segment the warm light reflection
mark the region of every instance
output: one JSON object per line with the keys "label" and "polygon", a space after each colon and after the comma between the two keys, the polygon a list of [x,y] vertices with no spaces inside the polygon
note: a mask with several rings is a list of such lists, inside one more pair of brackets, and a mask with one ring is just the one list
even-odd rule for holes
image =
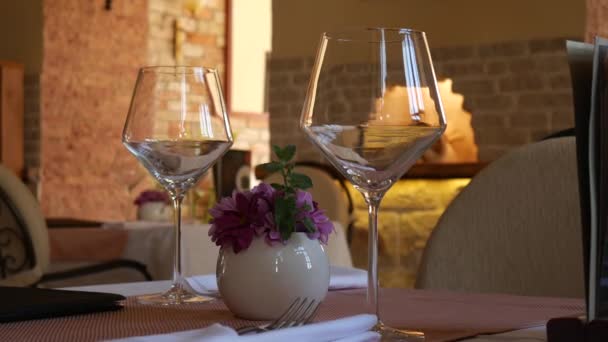
{"label": "warm light reflection", "polygon": [[425,155],[425,161],[442,162],[478,162],[478,148],[475,142],[474,131],[471,122],[471,114],[463,108],[464,96],[452,91],[452,79],[446,79],[438,83],[439,89],[448,124],[440,142],[442,147],[439,150],[433,149],[434,155]]}
{"label": "warm light reflection", "polygon": [[[452,79],[446,79],[438,82],[439,91],[441,96],[447,122],[447,127],[441,139],[423,156],[423,161],[436,163],[441,162],[447,163],[460,162],[478,162],[478,149],[474,140],[474,133],[471,123],[471,114],[463,109],[464,97],[452,91]],[[420,87],[390,86],[386,91],[383,97],[376,100],[374,112],[370,116],[370,125],[378,126],[387,125],[417,125],[421,124],[431,126],[439,126],[439,117],[434,99],[430,95],[429,87]],[[414,102],[421,102],[422,104],[411,105],[409,99],[414,97]]]}

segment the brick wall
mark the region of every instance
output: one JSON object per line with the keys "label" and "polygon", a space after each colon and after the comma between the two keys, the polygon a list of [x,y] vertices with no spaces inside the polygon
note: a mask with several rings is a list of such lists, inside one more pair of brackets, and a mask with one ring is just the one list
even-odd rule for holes
{"label": "brick wall", "polygon": [[[225,0],[208,0],[195,16],[183,8],[181,1],[163,0],[145,0],[113,2],[111,12],[104,9],[104,1],[44,0],[43,5],[43,63],[41,76],[31,75],[26,78],[26,154],[27,166],[34,171],[40,166],[39,198],[46,216],[110,220],[133,219],[135,210],[132,201],[141,190],[153,186],[150,176],[122,146],[120,137],[138,68],[144,65],[203,65],[217,68],[223,77],[225,70]],[[233,114],[231,120],[236,138],[234,149],[252,150],[252,163],[256,164],[267,161],[269,154],[268,115],[255,113]],[[175,27],[178,20],[183,39],[182,60],[176,60],[174,52]],[[31,174],[32,180],[36,180],[38,174]]]}
{"label": "brick wall", "polygon": [[585,41],[589,42],[593,42],[593,40],[596,35],[604,37],[608,37],[608,23],[604,20],[608,14],[608,1],[604,0],[586,0],[586,14]]}
{"label": "brick wall", "polygon": [[[185,9],[180,1],[166,0],[149,0],[149,6],[148,65],[175,65],[175,64],[212,67],[218,69],[224,85],[226,84],[225,73],[225,0],[212,0],[204,2],[204,6],[195,14],[189,12]],[[270,153],[269,142],[268,115],[264,113],[233,113],[229,115],[235,139],[233,149],[251,151],[251,164],[256,165],[268,161]],[[174,47],[175,37],[175,28],[178,21],[183,41],[182,60],[176,59]],[[207,177],[200,182],[199,187],[205,189],[204,193],[208,196],[212,181]],[[204,197],[200,205],[207,205]]]}
{"label": "brick wall", "polygon": [[[217,69],[222,77],[222,80],[225,84],[225,0],[208,0],[196,14],[191,14],[183,5],[183,1],[167,0],[149,0],[148,18],[149,22],[148,49],[148,65],[184,65],[213,67]],[[175,33],[176,23],[180,28],[179,36],[183,38],[182,52],[183,56],[181,60],[176,60],[174,47],[176,37]]]}
{"label": "brick wall", "polygon": [[[183,7],[182,2],[170,0],[149,0],[148,65],[172,65],[176,64],[213,67],[219,70],[224,85],[225,83],[225,0],[213,0],[205,1],[203,6],[197,13],[193,14]],[[252,150],[252,163],[265,162],[268,158],[269,152],[268,115],[257,113],[231,113],[230,119],[236,139],[233,149]],[[176,59],[174,49],[176,21],[183,32],[183,58],[181,62]]]}
{"label": "brick wall", "polygon": [[43,2],[43,65],[40,79],[41,179],[41,205],[46,216],[63,217],[76,217],[92,219],[122,219],[133,215],[132,195],[133,187],[138,184],[143,174],[137,162],[121,145],[121,131],[128,108],[138,67],[146,63],[148,18],[146,0],[114,1],[110,12],[104,9],[105,1],[47,0]]}
{"label": "brick wall", "polygon": [[[573,126],[572,98],[564,39],[554,39],[512,42],[433,49],[432,54],[438,79],[449,78],[453,80],[453,92],[464,95],[464,109],[472,114],[472,124],[479,149],[479,159],[486,161],[493,160],[512,147],[537,140],[553,132]],[[299,147],[298,159],[324,161],[320,155],[299,130],[298,124],[313,61],[309,58],[290,58],[286,59],[271,59],[268,66],[269,74],[269,101],[271,140],[272,144],[296,143]],[[357,90],[356,82],[348,82],[343,91],[353,92]],[[345,93],[344,99],[354,98]],[[353,75],[358,71],[353,69]]]}
{"label": "brick wall", "polygon": [[554,132],[573,127],[574,121],[571,86],[565,47],[565,39],[558,39],[511,42],[471,47],[437,49],[432,51],[438,78],[453,78],[453,91],[465,96],[464,108],[472,114],[472,124],[479,149],[479,158],[486,161],[493,160],[511,148],[538,140]]}

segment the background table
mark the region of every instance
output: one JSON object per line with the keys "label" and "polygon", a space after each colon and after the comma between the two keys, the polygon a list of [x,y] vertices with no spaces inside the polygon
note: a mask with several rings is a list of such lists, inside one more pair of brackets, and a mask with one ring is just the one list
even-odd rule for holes
{"label": "background table", "polygon": [[[119,222],[105,225],[101,228],[55,228],[49,230],[51,249],[51,270],[55,271],[68,269],[77,266],[122,258],[138,261],[147,266],[149,272],[155,280],[170,279],[172,275],[172,256],[175,238],[175,232],[170,223],[140,222]],[[216,264],[219,247],[213,243],[208,235],[210,225],[187,223],[182,226],[182,268],[185,276],[211,273],[215,273]],[[325,248],[331,264],[339,266],[352,267],[352,262],[344,230],[340,224],[334,222],[335,234],[330,235],[329,243]],[[54,283],[52,287],[80,284],[96,284],[125,282],[142,280],[140,275],[132,271],[114,272]]]}

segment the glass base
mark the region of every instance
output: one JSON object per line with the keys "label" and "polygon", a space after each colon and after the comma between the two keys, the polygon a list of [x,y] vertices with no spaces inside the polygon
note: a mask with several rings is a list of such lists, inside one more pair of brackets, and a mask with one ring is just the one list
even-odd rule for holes
{"label": "glass base", "polygon": [[389,327],[380,322],[372,329],[381,335],[381,341],[393,341],[416,342],[420,342],[425,341],[425,336],[423,332],[411,330],[403,329],[398,329]]}
{"label": "glass base", "polygon": [[172,305],[176,305],[190,303],[199,303],[214,300],[215,298],[203,296],[198,294],[184,281],[183,282],[172,284],[170,289],[163,293],[144,295],[135,297],[140,304]]}

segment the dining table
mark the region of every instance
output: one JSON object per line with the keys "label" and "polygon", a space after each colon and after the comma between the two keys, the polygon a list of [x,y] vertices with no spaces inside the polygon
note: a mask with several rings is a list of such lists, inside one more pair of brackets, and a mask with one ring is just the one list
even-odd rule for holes
{"label": "dining table", "polygon": [[[584,312],[584,300],[575,298],[532,297],[503,294],[482,294],[453,292],[442,290],[427,290],[382,288],[380,292],[380,318],[390,326],[417,330],[425,333],[426,341],[470,340],[475,341],[546,341],[545,324],[551,317],[578,317]],[[73,287],[68,290],[116,293],[126,297],[123,309],[116,311],[0,324],[0,340],[15,341],[87,341],[108,340],[133,336],[143,336],[143,341],[149,340],[145,336],[201,329],[216,323],[235,328],[262,322],[252,322],[234,317],[222,301],[221,296],[208,302],[170,306],[138,304],[134,296],[163,291],[170,285],[169,281],[142,282]],[[313,322],[330,321],[365,312],[365,288],[329,291]]]}

